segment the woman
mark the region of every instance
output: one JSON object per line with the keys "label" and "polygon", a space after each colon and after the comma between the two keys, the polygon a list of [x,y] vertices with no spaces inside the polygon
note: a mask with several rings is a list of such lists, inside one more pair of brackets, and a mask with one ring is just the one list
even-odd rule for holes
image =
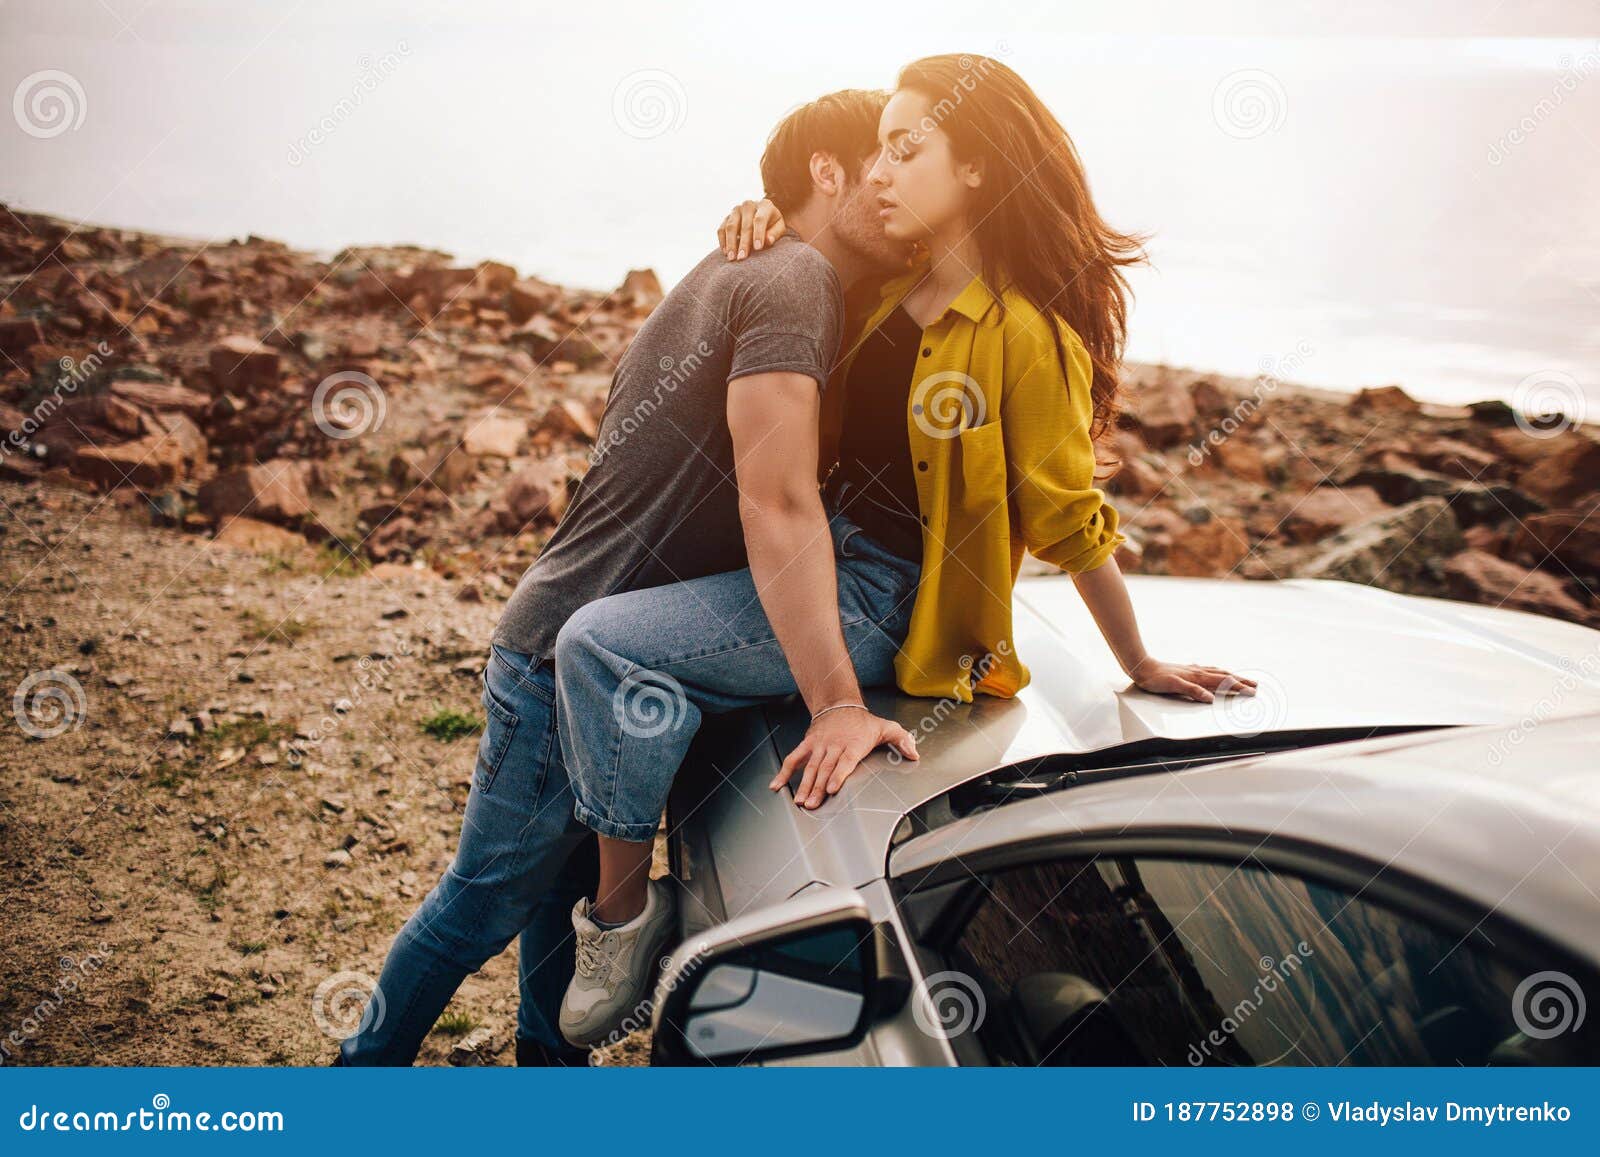
{"label": "woman", "polygon": [[[997,60],[942,54],[905,66],[879,123],[880,153],[868,180],[889,238],[917,244],[921,254],[909,272],[884,286],[880,302],[833,378],[844,383],[839,457],[826,485],[837,509],[885,541],[917,548],[922,568],[908,635],[895,663],[897,685],[907,693],[970,700],[975,691],[1008,698],[1030,677],[1011,639],[1011,592],[1025,551],[1068,572],[1123,670],[1140,689],[1210,702],[1216,694],[1254,694],[1257,683],[1212,666],[1161,661],[1146,653],[1114,551],[1123,541],[1117,511],[1093,485],[1094,442],[1115,416],[1129,290],[1121,268],[1144,260],[1138,239],[1111,229],[1095,210],[1080,159],[1065,130],[1018,74]],[[785,229],[774,205],[741,205],[723,223],[719,240],[733,260],[780,237]],[[802,783],[800,801],[839,788]],[[782,789],[796,760],[793,755],[770,788]],[[881,371],[896,363],[910,372],[884,379]],[[841,391],[833,390],[833,418],[837,425]]]}

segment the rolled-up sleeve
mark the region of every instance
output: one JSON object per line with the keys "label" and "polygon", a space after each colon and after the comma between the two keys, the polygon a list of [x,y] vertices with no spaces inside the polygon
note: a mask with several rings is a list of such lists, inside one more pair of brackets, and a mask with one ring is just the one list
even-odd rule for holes
{"label": "rolled-up sleeve", "polygon": [[1064,334],[1069,371],[1065,380],[1052,342],[1028,342],[1021,375],[1007,384],[1002,401],[1004,434],[1012,499],[1028,551],[1038,559],[1074,574],[1092,570],[1103,564],[1127,538],[1119,529],[1119,513],[1100,488],[1092,486],[1095,464],[1090,428],[1092,413],[1092,360],[1077,336]]}

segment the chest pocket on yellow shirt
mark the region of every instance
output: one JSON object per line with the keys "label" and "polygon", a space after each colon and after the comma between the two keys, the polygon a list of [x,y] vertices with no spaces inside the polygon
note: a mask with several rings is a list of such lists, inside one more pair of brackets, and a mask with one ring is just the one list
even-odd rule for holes
{"label": "chest pocket on yellow shirt", "polygon": [[981,515],[996,507],[1004,509],[1006,502],[1006,465],[1001,422],[991,422],[961,430],[957,437],[957,448],[960,459],[961,497],[960,504],[963,509],[974,514]]}

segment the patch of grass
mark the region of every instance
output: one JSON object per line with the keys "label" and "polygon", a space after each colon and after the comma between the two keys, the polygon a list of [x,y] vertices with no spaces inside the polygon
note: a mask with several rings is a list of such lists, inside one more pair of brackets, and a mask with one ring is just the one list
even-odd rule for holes
{"label": "patch of grass", "polygon": [[433,1031],[451,1036],[463,1036],[475,1029],[479,1023],[471,1014],[463,1011],[445,1011],[435,1024]]}
{"label": "patch of grass", "polygon": [[317,554],[317,570],[324,578],[355,578],[366,574],[372,567],[371,561],[364,555],[353,553],[336,540],[331,540],[322,544]]}
{"label": "patch of grass", "polygon": [[185,748],[184,759],[175,762],[161,761],[153,768],[152,781],[157,786],[174,789],[185,781],[209,773],[221,751],[231,747],[244,749],[245,757],[228,770],[243,770],[254,767],[248,761],[251,753],[262,747],[276,749],[279,741],[291,739],[294,732],[293,724],[253,718],[226,721],[199,735]]}
{"label": "patch of grass", "polygon": [[443,742],[449,742],[481,731],[484,726],[484,720],[476,715],[442,707],[420,722],[422,731]]}
{"label": "patch of grass", "polygon": [[214,863],[211,879],[196,889],[201,908],[209,913],[217,910],[223,904],[225,891],[232,879],[221,863]]}
{"label": "patch of grass", "polygon": [[307,550],[268,554],[263,557],[262,567],[264,574],[286,574],[298,576],[314,576],[324,579],[361,577],[371,569],[371,562],[364,556],[352,553],[335,538],[321,544],[314,552]]}
{"label": "patch of grass", "polygon": [[246,638],[262,641],[279,640],[292,643],[305,635],[313,629],[314,623],[310,620],[293,615],[280,621],[278,617],[254,608],[245,608],[239,613]]}

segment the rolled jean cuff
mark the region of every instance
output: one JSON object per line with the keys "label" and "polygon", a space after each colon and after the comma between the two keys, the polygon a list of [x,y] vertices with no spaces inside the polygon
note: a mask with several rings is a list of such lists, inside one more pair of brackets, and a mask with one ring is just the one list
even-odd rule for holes
{"label": "rolled jean cuff", "polygon": [[577,820],[600,835],[632,842],[653,841],[659,826],[659,821],[643,823],[623,823],[608,818],[587,807],[581,800],[574,799],[574,815]]}

